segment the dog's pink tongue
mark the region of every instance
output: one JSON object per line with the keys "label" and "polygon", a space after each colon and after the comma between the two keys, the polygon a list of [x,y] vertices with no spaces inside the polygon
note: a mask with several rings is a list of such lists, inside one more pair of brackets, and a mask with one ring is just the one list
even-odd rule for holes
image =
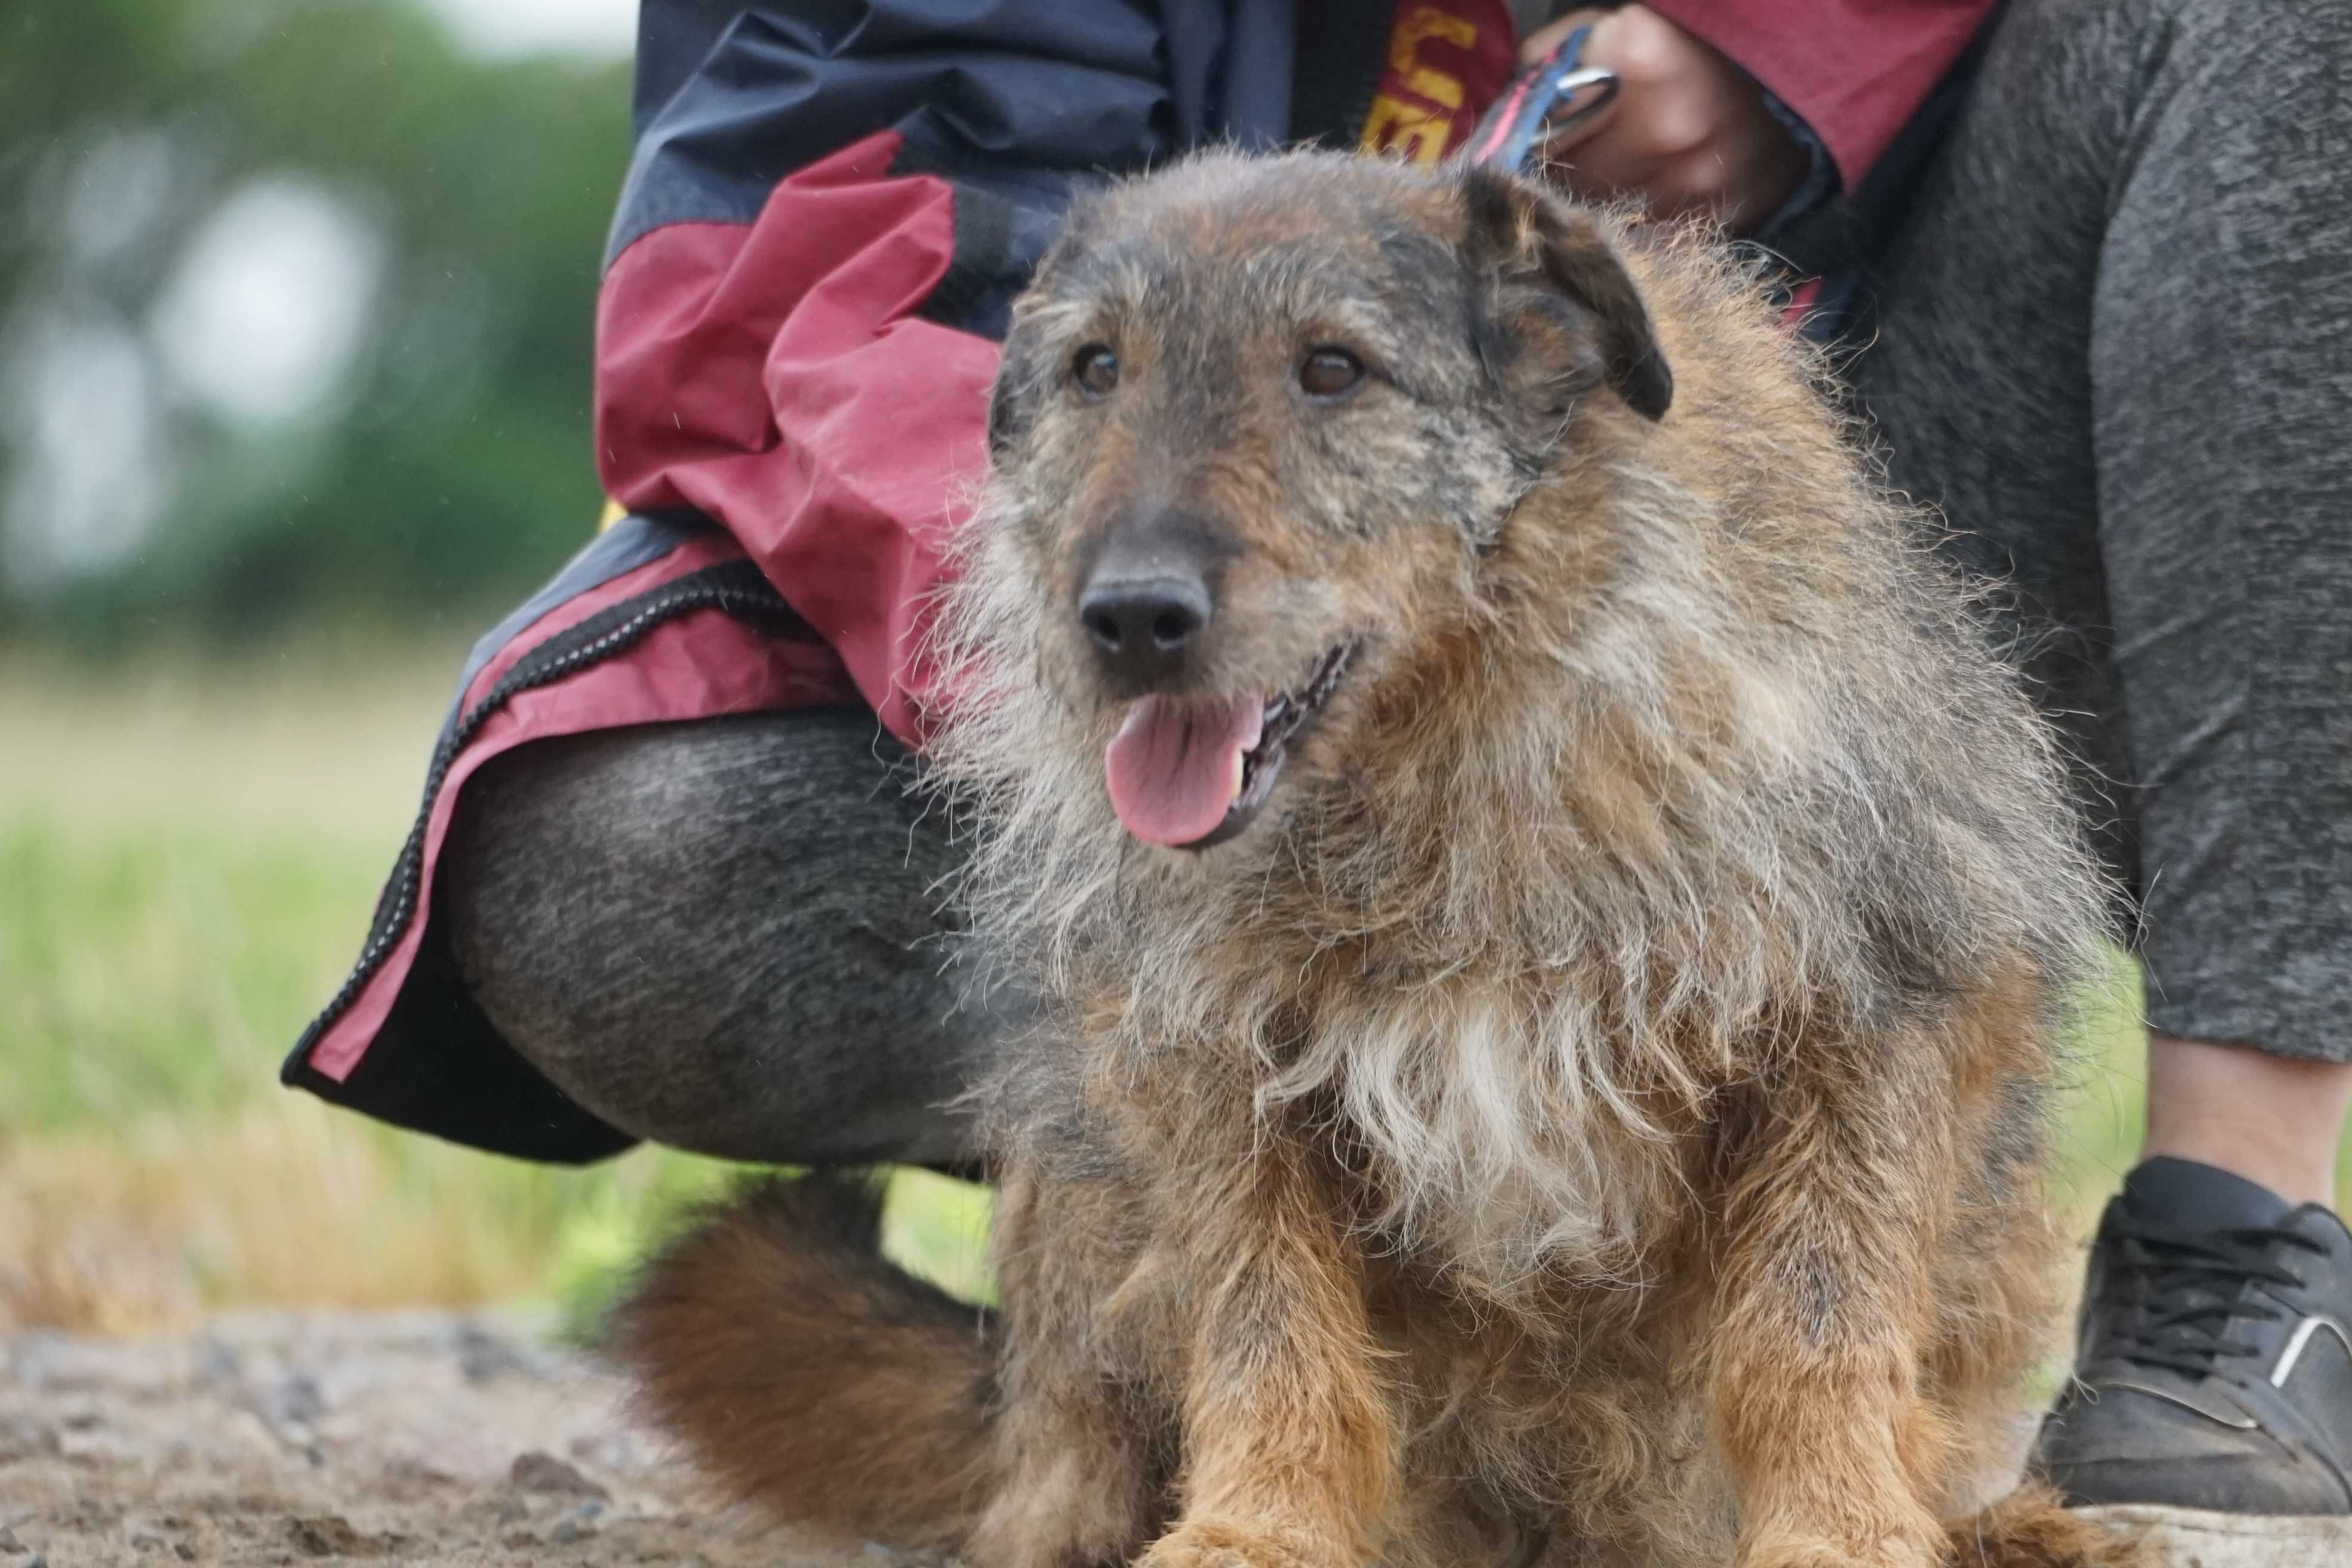
{"label": "dog's pink tongue", "polygon": [[1129,832],[1147,842],[1171,847],[1191,844],[1205,837],[1219,825],[1235,795],[1241,756],[1261,738],[1264,712],[1262,700],[1249,696],[1210,704],[1150,695],[1133,702],[1105,755],[1106,778],[1113,807]]}

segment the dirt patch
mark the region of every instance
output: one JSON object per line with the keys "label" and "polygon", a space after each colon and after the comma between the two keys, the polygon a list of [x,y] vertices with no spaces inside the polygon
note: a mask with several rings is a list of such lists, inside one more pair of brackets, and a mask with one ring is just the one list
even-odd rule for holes
{"label": "dirt patch", "polygon": [[[180,1563],[310,1568],[544,1563],[597,1568],[947,1568],[938,1558],[820,1539],[711,1505],[699,1479],[660,1437],[628,1418],[623,1382],[593,1358],[547,1348],[530,1318],[417,1312],[233,1314],[188,1337],[110,1342],[40,1332],[0,1336],[0,1568],[173,1568]],[[2352,1520],[2254,1520],[2126,1509],[2116,1521],[2170,1540],[2179,1568],[2291,1568],[2352,1561]]]}
{"label": "dirt patch", "polygon": [[535,1563],[905,1568],[895,1552],[812,1540],[704,1503],[697,1477],[656,1436],[627,1418],[620,1380],[591,1358],[544,1347],[530,1320],[406,1311],[389,1314],[277,1314],[222,1317],[192,1337],[119,1342],[31,1332],[0,1340],[0,1568],[136,1564]]}

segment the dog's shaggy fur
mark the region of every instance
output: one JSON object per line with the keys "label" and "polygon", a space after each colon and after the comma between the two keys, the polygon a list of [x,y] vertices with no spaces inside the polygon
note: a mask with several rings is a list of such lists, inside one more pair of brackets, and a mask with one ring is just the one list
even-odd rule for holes
{"label": "dog's shaggy fur", "polygon": [[[2112,1564],[2128,1553],[2033,1493],[1969,1516],[2050,1310],[2039,1178],[2054,1053],[2071,991],[2094,969],[2102,892],[2070,823],[2050,742],[1950,580],[1924,554],[1749,279],[1701,236],[1648,237],[1501,175],[1305,155],[1202,157],[1084,205],[1018,308],[992,415],[995,468],[942,621],[957,712],[934,757],[982,826],[968,899],[980,934],[1046,998],[1042,1033],[995,1088],[1001,1321],[983,1323],[875,1271],[852,1199],[822,1184],[768,1193],[688,1238],[658,1265],[624,1328],[653,1402],[721,1474],[788,1515],[961,1553],[978,1568],[1073,1568],[1142,1555],[1150,1568],[1318,1568],[1520,1562],[1824,1568]],[[1215,614],[1167,693],[1292,693],[1342,649],[1345,668],[1284,758],[1264,811],[1215,847],[1175,851],[1136,842],[1106,799],[1103,756],[1135,692],[1107,674],[1074,605],[1108,541],[1168,512],[1213,543]],[[1366,367],[1337,397],[1302,393],[1301,358],[1332,344]],[[1116,385],[1073,385],[1091,344],[1116,352]]]}

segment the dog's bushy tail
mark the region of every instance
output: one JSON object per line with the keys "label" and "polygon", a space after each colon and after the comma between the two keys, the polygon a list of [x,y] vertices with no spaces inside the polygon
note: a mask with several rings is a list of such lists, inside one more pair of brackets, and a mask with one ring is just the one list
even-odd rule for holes
{"label": "dog's bushy tail", "polygon": [[865,1179],[821,1174],[761,1183],[710,1213],[657,1257],[614,1320],[611,1349],[636,1374],[646,1405],[723,1487],[784,1519],[908,1549],[957,1549],[992,1489],[990,1428],[994,1363],[985,1315],[894,1268],[878,1254],[881,1189]]}
{"label": "dog's bushy tail", "polygon": [[2157,1568],[2166,1561],[2161,1552],[2146,1542],[2119,1535],[2095,1518],[2063,1507],[2055,1492],[2030,1484],[1978,1513],[1949,1523],[1946,1561],[1949,1568]]}

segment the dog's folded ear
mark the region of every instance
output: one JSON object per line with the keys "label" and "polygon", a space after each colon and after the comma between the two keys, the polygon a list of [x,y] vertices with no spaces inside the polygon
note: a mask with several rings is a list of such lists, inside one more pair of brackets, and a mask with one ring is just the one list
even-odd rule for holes
{"label": "dog's folded ear", "polygon": [[1473,164],[1460,176],[1468,221],[1464,241],[1465,261],[1486,286],[1475,291],[1487,301],[1476,324],[1481,355],[1509,394],[1546,414],[1563,413],[1573,397],[1604,378],[1633,411],[1654,421],[1664,416],[1673,397],[1673,375],[1656,342],[1651,316],[1606,227],[1592,216],[1527,180]]}

